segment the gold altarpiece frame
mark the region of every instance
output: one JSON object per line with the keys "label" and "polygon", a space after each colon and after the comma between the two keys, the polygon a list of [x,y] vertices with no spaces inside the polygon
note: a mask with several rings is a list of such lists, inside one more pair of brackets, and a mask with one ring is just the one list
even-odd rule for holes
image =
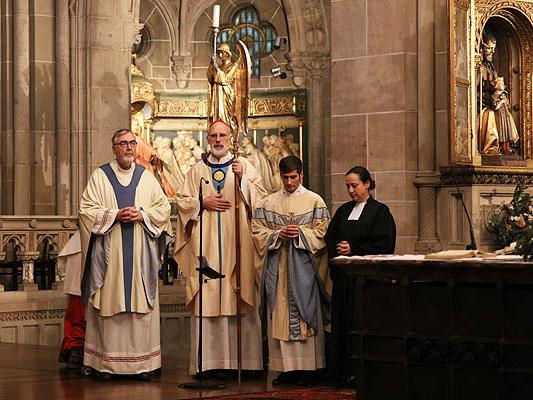
{"label": "gold altarpiece frame", "polygon": [[[263,148],[262,140],[264,136],[273,134],[283,137],[290,135],[294,141],[294,152],[304,161],[304,169],[307,169],[308,161],[308,155],[306,150],[308,145],[307,106],[307,93],[305,89],[295,89],[291,90],[269,91],[251,91],[251,95],[248,124],[249,128],[248,134],[259,148]],[[200,143],[200,147],[205,147],[204,136],[207,129],[207,101],[205,93],[192,94],[182,94],[158,93],[158,114],[153,120],[151,126],[152,141],[156,136],[174,136],[177,132],[184,131],[191,132]]]}
{"label": "gold altarpiece frame", "polygon": [[[449,49],[449,97],[450,157],[452,166],[470,166],[478,172],[482,172],[486,166],[487,172],[508,172],[533,169],[532,117],[533,97],[532,79],[533,67],[533,59],[531,53],[533,49],[533,3],[526,1],[469,0],[449,0]],[[486,161],[479,148],[478,122],[481,109],[478,84],[479,66],[483,58],[480,52],[484,28],[490,25],[496,29],[503,40],[499,44],[501,73],[505,78],[513,117],[519,132],[520,139],[517,154],[513,157],[503,157],[496,163]]]}

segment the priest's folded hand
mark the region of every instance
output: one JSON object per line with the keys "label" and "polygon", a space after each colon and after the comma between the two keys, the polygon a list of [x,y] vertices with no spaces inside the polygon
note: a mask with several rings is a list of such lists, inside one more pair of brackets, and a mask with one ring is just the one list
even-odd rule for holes
{"label": "priest's folded hand", "polygon": [[141,213],[140,210],[135,207],[126,207],[121,209],[120,209],[116,216],[116,220],[120,222],[128,223],[131,222],[137,222],[142,221],[143,218]]}
{"label": "priest's folded hand", "polygon": [[231,207],[231,203],[223,198],[221,194],[218,193],[204,198],[202,203],[202,207],[206,210],[211,211],[225,211]]}
{"label": "priest's folded hand", "polygon": [[288,225],[281,229],[280,232],[280,237],[284,239],[288,239],[297,238],[299,235],[300,231],[297,225]]}

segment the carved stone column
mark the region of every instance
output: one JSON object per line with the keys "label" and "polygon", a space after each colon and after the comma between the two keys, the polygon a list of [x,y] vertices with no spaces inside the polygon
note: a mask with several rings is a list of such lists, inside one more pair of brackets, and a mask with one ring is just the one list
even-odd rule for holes
{"label": "carved stone column", "polygon": [[176,78],[176,81],[179,88],[182,89],[186,88],[188,84],[188,80],[191,78],[192,72],[192,56],[188,55],[182,56],[175,55],[171,57],[172,66],[172,70]]}
{"label": "carved stone column", "polygon": [[415,179],[415,184],[418,189],[418,236],[415,249],[418,253],[428,253],[441,250],[442,246],[437,234],[436,218],[437,220],[436,199],[437,189],[440,183],[440,179],[434,172],[426,174],[418,173]]}
{"label": "carved stone column", "polygon": [[32,155],[32,143],[30,119],[30,32],[29,0],[13,1],[13,57],[14,61],[13,70],[14,106],[14,215],[27,215],[31,213],[31,197],[32,187],[31,176],[33,160]]}
{"label": "carved stone column", "polygon": [[70,66],[69,19],[68,0],[56,0],[56,7],[56,116],[56,169],[57,173],[56,186],[56,213],[60,215],[69,215],[71,212],[70,205]]}
{"label": "carved stone column", "polygon": [[70,178],[70,209],[75,213],[79,207],[79,199],[83,190],[88,175],[87,156],[88,136],[87,132],[89,123],[88,108],[87,71],[88,46],[86,42],[87,30],[87,0],[71,0],[69,11],[70,21],[70,50],[71,58],[70,67],[72,71],[71,92],[71,108],[70,157],[71,161]]}
{"label": "carved stone column", "polygon": [[308,127],[308,146],[307,153],[309,157],[309,185],[310,189],[320,194],[328,202],[330,197],[329,182],[329,157],[330,151],[329,142],[329,121],[325,117],[330,115],[330,88],[329,83],[330,57],[329,53],[311,52],[307,53],[289,53],[287,57],[289,62],[287,70],[292,71],[292,78],[295,85],[308,88],[308,111],[307,115]]}
{"label": "carved stone column", "polygon": [[38,285],[34,281],[34,263],[33,259],[27,259],[22,262],[23,265],[22,270],[23,275],[22,278],[22,282],[17,289],[20,291],[34,291],[38,290]]}
{"label": "carved stone column", "polygon": [[13,97],[12,76],[13,68],[12,39],[12,16],[11,1],[0,2],[0,25],[3,27],[0,30],[0,46],[2,53],[0,60],[0,94],[0,119],[2,122],[0,125],[0,133],[2,140],[0,146],[0,176],[1,180],[0,189],[0,214],[13,214],[13,150],[12,146],[13,142]]}
{"label": "carved stone column", "polygon": [[418,236],[415,248],[417,252],[423,253],[439,251],[442,247],[437,235],[436,223],[437,213],[436,191],[440,183],[439,175],[436,170],[435,145],[435,94],[434,81],[435,77],[434,48],[434,0],[419,0],[418,5],[418,54],[417,58],[418,72],[417,107],[418,121],[418,172],[414,182],[418,189]]}

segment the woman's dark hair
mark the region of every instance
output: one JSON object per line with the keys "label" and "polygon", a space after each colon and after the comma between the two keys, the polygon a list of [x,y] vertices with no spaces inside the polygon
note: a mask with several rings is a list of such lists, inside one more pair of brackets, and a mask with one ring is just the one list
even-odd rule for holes
{"label": "woman's dark hair", "polygon": [[302,162],[298,157],[294,156],[287,156],[280,160],[279,165],[280,172],[281,174],[285,174],[290,172],[296,170],[299,175],[303,171],[303,166]]}
{"label": "woman's dark hair", "polygon": [[375,189],[375,182],[371,177],[370,173],[369,172],[365,167],[360,166],[356,166],[352,168],[344,175],[355,174],[357,174],[362,183],[370,182],[369,190],[371,190]]}

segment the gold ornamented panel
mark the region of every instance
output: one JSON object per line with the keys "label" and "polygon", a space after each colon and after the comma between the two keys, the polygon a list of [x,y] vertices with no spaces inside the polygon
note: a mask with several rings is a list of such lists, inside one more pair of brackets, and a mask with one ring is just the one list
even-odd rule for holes
{"label": "gold ornamented panel", "polygon": [[158,117],[205,117],[205,112],[206,106],[204,101],[198,99],[194,100],[188,100],[180,99],[176,100],[172,99],[161,99],[159,102],[159,112]]}
{"label": "gold ornamented panel", "polygon": [[471,133],[472,127],[471,115],[473,102],[470,94],[472,78],[470,74],[469,62],[471,58],[470,53],[470,31],[471,19],[470,0],[456,0],[450,2],[449,16],[450,20],[450,54],[449,109],[451,140],[451,159],[454,164],[472,164],[473,160]]}
{"label": "gold ornamented panel", "polygon": [[294,115],[296,111],[296,101],[295,96],[279,96],[277,97],[264,97],[252,99],[250,106],[250,116],[271,116],[290,115]]}
{"label": "gold ornamented panel", "polygon": [[132,83],[131,88],[131,103],[141,102],[145,102],[149,103],[152,107],[154,114],[157,114],[157,103],[154,89],[151,83],[146,81],[141,81]]}
{"label": "gold ornamented panel", "polygon": [[[251,96],[249,115],[251,117],[265,117],[288,116],[293,116],[297,114],[305,113],[305,96],[301,92],[283,95],[275,94],[268,96],[261,95],[257,97]],[[207,100],[200,98],[166,98],[164,97],[159,99],[159,106],[158,117],[183,118],[206,118]]]}

